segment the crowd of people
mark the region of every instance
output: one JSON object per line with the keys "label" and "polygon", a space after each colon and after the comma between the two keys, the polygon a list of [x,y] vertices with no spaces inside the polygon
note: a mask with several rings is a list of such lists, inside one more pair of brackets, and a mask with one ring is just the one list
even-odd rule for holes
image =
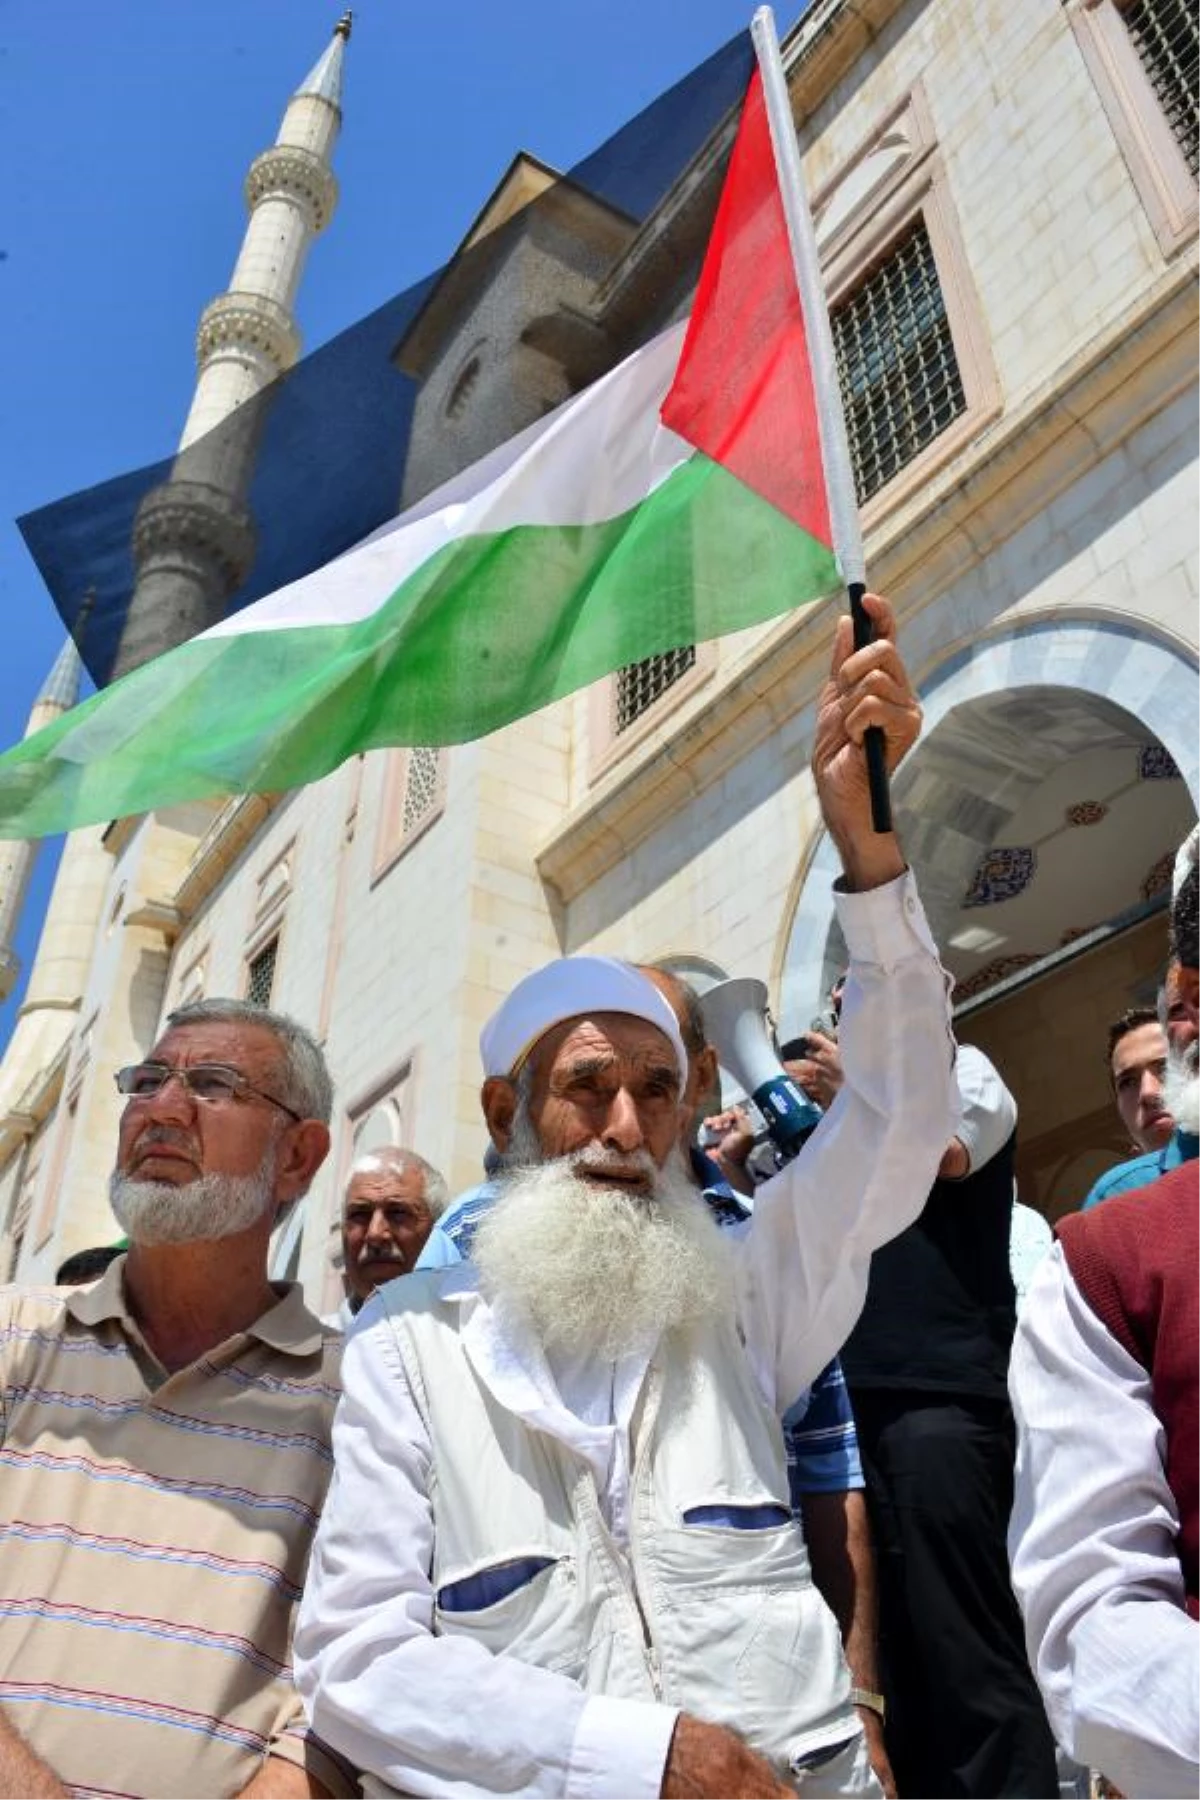
{"label": "crowd of people", "polygon": [[768,1153],[744,1110],[719,1110],[716,1056],[696,994],[670,969],[598,956],[567,956],[529,974],[499,1005],[480,1038],[487,1150],[478,1185],[454,1200],[440,1172],[410,1147],[371,1146],[350,1167],[341,1216],[345,1303],[324,1322],[267,1272],[270,1237],[328,1155],[334,1088],[319,1045],[297,1022],[244,1001],[206,1000],[175,1011],[145,1061],[117,1073],[124,1102],[109,1198],[125,1240],[43,1288],[3,1290],[0,1359],[0,1795],[1053,1795],[1074,1778],[1129,1796],[1195,1794],[1200,1773],[1197,1608],[1197,838],[1181,853],[1162,1006],[1117,1021],[1108,1048],[1115,1101],[1139,1154],[1090,1193],[1014,1287],[1014,1101],[999,1071],[950,1033],[947,981],[896,835],[873,831],[862,743],[879,726],[893,769],[919,734],[920,716],[885,603],[870,598],[877,641],[856,652],[843,624],[819,707],[812,766],[823,817],[843,864],[834,899],[849,959],[823,1027],[783,1046],[783,1062],[818,1122],[797,1154]]}

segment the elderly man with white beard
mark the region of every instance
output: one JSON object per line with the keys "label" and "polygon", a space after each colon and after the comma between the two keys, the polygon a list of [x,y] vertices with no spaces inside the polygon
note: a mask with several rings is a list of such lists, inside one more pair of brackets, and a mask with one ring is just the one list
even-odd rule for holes
{"label": "elderly man with white beard", "polygon": [[117,1074],[125,1103],[109,1197],[130,1246],[90,1288],[5,1289],[0,1295],[0,1447],[4,1500],[0,1558],[0,1796],[95,1791],[137,1795],[284,1796],[356,1792],[352,1779],[309,1733],[288,1670],[291,1624],[313,1530],[328,1482],[340,1339],[323,1331],[294,1286],[268,1281],[267,1252],[274,1224],[305,1192],[328,1150],[332,1088],[319,1046],[295,1022],[239,1000],[212,1000],[177,1010],[146,1060]]}
{"label": "elderly man with white beard", "polygon": [[844,621],[820,704],[812,764],[823,811],[846,872],[835,901],[851,955],[844,1019],[845,1088],[808,1147],[759,1194],[745,1230],[720,1233],[681,1162],[679,1138],[687,1059],[673,1008],[632,966],[601,957],[565,957],[521,981],[482,1032],[484,1117],[508,1170],[503,1193],[475,1236],[474,1262],[389,1284],[365,1306],[347,1345],[345,1394],[335,1429],[335,1472],[296,1632],[296,1675],[317,1730],[361,1770],[365,1793],[632,1796],[875,1793],[834,1618],[812,1586],[801,1531],[792,1521],[780,1413],[830,1360],[861,1308],[871,1250],[917,1216],[953,1123],[954,1090],[945,980],[895,836],[873,833],[861,743],[867,725],[883,727],[892,766],[917,735],[920,714],[894,645],[890,608],[871,598],[880,640],[855,653]]}
{"label": "elderly man with white beard", "polygon": [[[1032,1280],[1013,1348],[1010,1384],[1018,1431],[1015,1495],[1010,1531],[1013,1583],[1024,1617],[1029,1654],[1058,1742],[1129,1796],[1194,1796],[1200,1783],[1200,1461],[1198,1387],[1200,1328],[1197,1160],[1193,1157],[1142,1187],[1057,1222],[1058,1242]],[[1197,835],[1194,831],[1177,860],[1164,1024],[1168,1039],[1167,1091],[1171,1113],[1194,1135],[1200,1128],[1200,1044]]]}

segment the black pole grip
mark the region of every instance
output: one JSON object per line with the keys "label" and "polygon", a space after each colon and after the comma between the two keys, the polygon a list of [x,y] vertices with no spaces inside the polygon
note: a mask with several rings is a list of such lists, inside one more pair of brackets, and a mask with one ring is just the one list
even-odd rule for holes
{"label": "black pole grip", "polygon": [[[873,830],[879,834],[890,833],[893,829],[890,787],[886,763],[885,738],[881,728],[872,725],[865,733],[864,744],[868,775]],[[873,641],[874,631],[872,622],[862,603],[866,590],[864,583],[849,583],[847,589],[853,626],[854,649],[861,649]]]}

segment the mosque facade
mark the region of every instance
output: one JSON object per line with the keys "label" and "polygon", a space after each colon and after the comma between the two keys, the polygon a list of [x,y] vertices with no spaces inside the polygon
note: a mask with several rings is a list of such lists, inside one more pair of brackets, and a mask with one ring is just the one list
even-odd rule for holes
{"label": "mosque facade", "polygon": [[[895,782],[896,815],[955,989],[959,1033],[996,1060],[1020,1102],[1020,1196],[1055,1217],[1125,1152],[1103,1067],[1108,1019],[1154,992],[1163,961],[1170,862],[1197,809],[1196,268],[1197,257],[1196,21],[1175,0],[816,0],[784,43],[788,77],[826,276],[873,587],[891,596],[926,716],[924,737]],[[478,1029],[512,984],[541,960],[579,950],[673,960],[703,982],[719,971],[760,976],[787,1036],[818,1014],[840,958],[829,891],[835,860],[806,765],[837,598],[768,625],[640,664],[472,745],[370,752],[296,793],[191,805],[70,835],[22,1008],[0,1070],[0,1275],[46,1281],[67,1253],[115,1236],[106,1193],[119,1109],[112,1071],[146,1053],[169,1009],[199,996],[250,995],[297,1016],[321,1036],[338,1086],[332,1156],[275,1245],[275,1273],[296,1273],[322,1311],[338,1298],[336,1214],[353,1154],[388,1140],[415,1146],[460,1190],[481,1176]],[[722,172],[718,141],[639,225],[564,184],[527,232],[497,229],[550,180],[533,158],[516,159],[466,235],[496,245],[484,281],[443,278],[395,354],[422,381],[401,503],[413,501],[481,449],[539,416],[688,306],[701,254],[695,197]],[[248,183],[251,223],[230,291],[204,315],[193,431],[228,417],[298,349],[290,311],[308,245],[330,213],[345,31],[341,26]],[[254,450],[232,425],[204,493],[159,491],[139,515],[135,661],[198,627],[247,548],[239,514]],[[23,876],[19,854],[0,864],[0,929],[10,932]],[[163,589],[173,530],[191,547],[190,589]],[[71,704],[70,670],[58,669],[39,705]]]}

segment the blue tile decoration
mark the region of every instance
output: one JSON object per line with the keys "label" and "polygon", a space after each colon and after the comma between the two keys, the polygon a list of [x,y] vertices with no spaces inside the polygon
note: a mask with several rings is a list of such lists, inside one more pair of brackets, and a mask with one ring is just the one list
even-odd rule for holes
{"label": "blue tile decoration", "polygon": [[1174,780],[1181,779],[1180,771],[1173,758],[1164,746],[1158,743],[1152,743],[1141,747],[1138,754],[1138,775],[1140,780]]}
{"label": "blue tile decoration", "polygon": [[990,849],[979,862],[962,904],[966,908],[996,904],[1017,897],[1028,888],[1034,877],[1037,865],[1036,849],[1031,846],[1001,846]]}
{"label": "blue tile decoration", "polygon": [[1144,899],[1149,900],[1162,893],[1170,891],[1172,881],[1175,857],[1175,851],[1168,851],[1155,861],[1143,879],[1141,885],[1141,892]]}
{"label": "blue tile decoration", "polygon": [[1006,955],[994,959],[971,975],[957,982],[953,991],[952,1003],[958,1005],[991,987],[1038,960],[1039,952],[1023,952]]}

